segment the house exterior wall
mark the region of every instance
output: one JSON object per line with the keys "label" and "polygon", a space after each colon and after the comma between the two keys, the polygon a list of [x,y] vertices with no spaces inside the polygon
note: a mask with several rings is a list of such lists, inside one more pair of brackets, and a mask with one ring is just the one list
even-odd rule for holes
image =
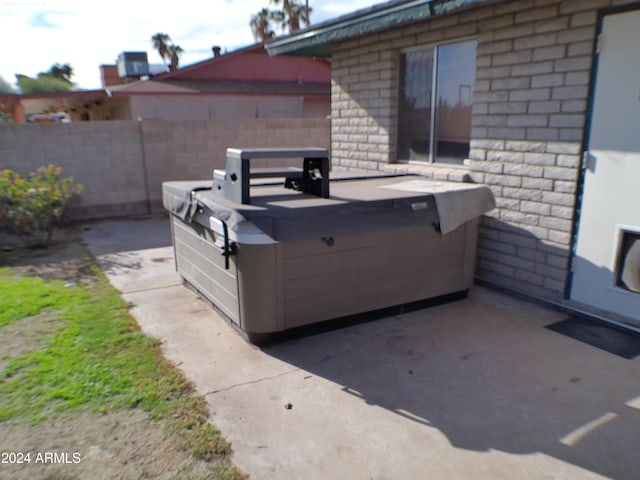
{"label": "house exterior wall", "polygon": [[[496,197],[497,207],[483,219],[479,240],[477,276],[493,283],[552,300],[562,300],[567,276],[577,183],[588,99],[598,9],[635,2],[610,0],[511,0],[499,2],[334,45],[332,56],[332,159],[335,166],[421,173],[438,178],[457,180],[465,179],[489,185]],[[399,54],[405,48],[455,40],[462,38],[477,38],[476,80],[474,89],[470,157],[465,168],[395,164],[396,119],[398,98]]]}

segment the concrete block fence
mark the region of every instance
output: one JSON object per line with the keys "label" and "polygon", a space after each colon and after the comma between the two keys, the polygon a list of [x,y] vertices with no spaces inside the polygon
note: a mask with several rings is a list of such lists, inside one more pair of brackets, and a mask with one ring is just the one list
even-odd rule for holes
{"label": "concrete block fence", "polygon": [[228,121],[186,122],[171,122],[159,120],[86,122],[87,123],[14,125],[0,127],[0,169],[8,168],[26,174],[49,163],[61,166],[66,176],[72,176],[84,186],[84,193],[69,204],[68,215],[71,220],[79,220],[142,214],[161,211],[161,182],[168,180],[187,180],[210,179],[214,168],[225,168],[227,147],[268,147],[307,146],[330,147],[329,119],[303,118],[299,119],[247,119]]}

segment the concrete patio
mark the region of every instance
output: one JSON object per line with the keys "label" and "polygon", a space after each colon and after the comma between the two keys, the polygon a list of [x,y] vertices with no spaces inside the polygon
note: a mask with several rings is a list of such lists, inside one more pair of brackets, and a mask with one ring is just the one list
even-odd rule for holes
{"label": "concrete patio", "polygon": [[213,422],[233,444],[235,463],[254,479],[555,479],[638,479],[640,466],[640,357],[629,361],[543,328],[567,315],[537,306],[476,286],[466,300],[260,348],[247,344],[222,318],[182,285],[174,266],[168,218],[156,217],[135,221],[104,222],[90,225],[84,237],[112,282],[134,306],[132,312],[144,332],[163,341],[164,354],[184,371],[209,402]]}

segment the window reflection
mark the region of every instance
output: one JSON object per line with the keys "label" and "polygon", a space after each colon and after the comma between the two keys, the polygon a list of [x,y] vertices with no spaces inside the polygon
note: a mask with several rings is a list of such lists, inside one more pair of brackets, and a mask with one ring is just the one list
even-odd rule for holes
{"label": "window reflection", "polygon": [[471,128],[471,117],[473,85],[475,77],[475,41],[469,41],[438,46],[436,94],[435,149],[436,162],[460,164],[468,157]]}
{"label": "window reflection", "polygon": [[405,53],[401,59],[401,89],[399,99],[398,138],[398,154],[400,159],[429,161],[430,151],[430,134],[433,67],[433,49]]}
{"label": "window reflection", "polygon": [[[476,40],[462,41],[404,53],[400,60],[400,82],[397,141],[398,159],[403,160],[433,161],[445,163],[460,164],[468,157],[471,126],[471,113],[475,67]],[[436,84],[433,86],[434,68],[436,69]],[[432,112],[432,99],[435,99],[435,112]],[[434,55],[438,59],[434,63]]]}

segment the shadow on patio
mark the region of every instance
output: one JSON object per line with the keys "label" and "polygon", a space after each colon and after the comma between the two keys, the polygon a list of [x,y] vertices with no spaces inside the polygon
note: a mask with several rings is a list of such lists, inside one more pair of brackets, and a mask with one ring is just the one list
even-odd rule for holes
{"label": "shadow on patio", "polygon": [[300,339],[265,348],[265,353],[342,386],[344,393],[358,397],[367,404],[382,407],[425,426],[440,430],[454,447],[481,452],[495,450],[516,454],[543,453],[605,476],[621,479],[637,478],[640,462],[637,448],[640,439],[640,359],[626,360],[547,330],[544,326],[559,319],[558,313],[520,302],[484,289],[475,289],[468,301],[436,307],[317,336]]}

